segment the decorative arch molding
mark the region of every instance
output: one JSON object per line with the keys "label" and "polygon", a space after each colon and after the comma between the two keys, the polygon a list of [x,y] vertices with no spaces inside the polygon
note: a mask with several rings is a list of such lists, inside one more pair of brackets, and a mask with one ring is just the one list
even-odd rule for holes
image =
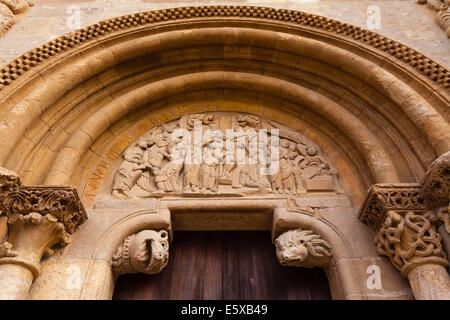
{"label": "decorative arch molding", "polygon": [[[331,137],[342,134],[353,144],[345,149],[356,149],[371,174],[370,183],[392,181],[417,181],[434,157],[448,150],[449,141],[445,110],[448,106],[447,70],[442,71],[436,81],[422,74],[415,68],[365,43],[361,39],[383,37],[329,19],[286,10],[239,7],[201,7],[145,13],[104,22],[55,41],[54,46],[65,41],[69,43],[54,52],[38,49],[3,69],[4,87],[1,92],[3,123],[1,130],[11,138],[3,142],[0,158],[4,166],[18,171],[29,183],[73,183],[82,159],[98,139],[106,138],[114,124],[129,120],[136,111],[156,102],[181,94],[194,96],[200,91],[217,89],[229,94],[232,90],[256,92],[260,100],[275,97],[301,114],[305,109],[334,124],[333,128],[322,129]],[[136,19],[136,26],[113,27],[115,22]],[[152,17],[160,22],[144,23],[144,17]],[[36,60],[28,70],[18,68]],[[197,18],[186,18],[178,13],[184,12]],[[398,56],[410,53],[400,48]]]}
{"label": "decorative arch molding", "polygon": [[[0,165],[19,173],[25,184],[70,184],[79,189],[89,217],[61,255],[44,261],[41,275],[32,286],[30,297],[39,299],[47,288],[54,288],[54,294],[72,298],[109,298],[115,283],[110,259],[125,238],[144,229],[167,230],[171,236],[177,213],[187,211],[183,205],[152,199],[144,203],[102,206],[100,200],[123,152],[143,134],[153,128],[191,113],[216,112],[242,112],[273,119],[299,132],[318,145],[340,174],[346,197],[343,202],[322,204],[313,213],[291,210],[285,200],[274,199],[256,204],[248,199],[209,204],[209,210],[229,209],[258,210],[263,213],[262,224],[253,229],[273,230],[273,235],[295,228],[311,229],[330,244],[333,258],[328,273],[335,297],[349,299],[384,297],[385,291],[374,291],[363,284],[367,266],[377,264],[395,281],[386,292],[393,297],[410,297],[409,288],[386,259],[379,258],[373,245],[373,234],[358,221],[355,209],[363,202],[365,190],[374,183],[418,183],[434,159],[450,150],[450,132],[449,128],[450,72],[414,50],[378,34],[327,18],[296,11],[254,7],[213,6],[181,8],[147,12],[107,20],[52,41],[17,58],[2,69],[0,77],[0,135],[9,137],[0,141]],[[62,264],[76,265],[85,278],[84,287],[65,292],[52,277]],[[194,198],[189,204],[198,209],[205,208]],[[143,206],[153,206],[154,210],[141,211]]]}

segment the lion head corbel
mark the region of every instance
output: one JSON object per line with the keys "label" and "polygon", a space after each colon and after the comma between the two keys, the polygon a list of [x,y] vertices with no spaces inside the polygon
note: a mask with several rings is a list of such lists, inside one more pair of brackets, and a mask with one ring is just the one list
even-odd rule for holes
{"label": "lion head corbel", "polygon": [[331,261],[331,248],[326,241],[322,239],[320,235],[311,230],[298,228],[300,229],[290,230],[283,233],[275,240],[276,251],[277,257],[281,265],[285,266],[308,267],[323,267],[329,265]]}
{"label": "lion head corbel", "polygon": [[152,230],[144,230],[127,237],[122,244],[121,243],[112,258],[112,266],[113,270],[116,274],[135,273],[140,273],[153,274],[161,272],[168,262],[169,252],[168,232],[165,230],[158,231]]}

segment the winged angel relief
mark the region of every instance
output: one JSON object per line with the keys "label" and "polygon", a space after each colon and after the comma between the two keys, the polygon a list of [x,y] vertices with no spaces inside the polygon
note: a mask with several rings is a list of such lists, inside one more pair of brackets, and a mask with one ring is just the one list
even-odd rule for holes
{"label": "winged angel relief", "polygon": [[338,181],[338,173],[330,165],[317,146],[298,133],[277,123],[252,115],[217,112],[213,113],[187,115],[178,120],[165,124],[151,130],[127,148],[123,154],[123,160],[118,169],[114,179],[112,191],[113,196],[121,198],[126,197],[197,196],[219,195],[230,196],[243,196],[251,194],[273,194],[293,196],[308,192],[326,192],[341,193]]}

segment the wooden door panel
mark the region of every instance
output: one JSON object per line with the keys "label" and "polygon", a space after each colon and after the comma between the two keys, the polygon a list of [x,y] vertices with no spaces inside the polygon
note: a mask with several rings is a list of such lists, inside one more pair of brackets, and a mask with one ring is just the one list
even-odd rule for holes
{"label": "wooden door panel", "polygon": [[190,299],[194,300],[209,299],[241,299],[245,300],[262,299],[331,299],[328,284],[324,271],[319,268],[310,269],[304,268],[282,267],[277,260],[274,246],[270,243],[270,232],[177,232],[171,245],[169,262],[167,266],[160,274],[154,275],[135,274],[121,276],[117,281],[113,299]]}

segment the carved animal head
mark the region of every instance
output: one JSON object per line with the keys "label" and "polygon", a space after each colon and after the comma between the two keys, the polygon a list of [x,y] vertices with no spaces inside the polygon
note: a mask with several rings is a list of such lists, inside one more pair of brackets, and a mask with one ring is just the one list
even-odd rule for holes
{"label": "carved animal head", "polygon": [[149,230],[145,230],[136,234],[135,238],[130,247],[130,254],[131,264],[136,270],[140,272],[152,274],[160,272],[168,263],[169,251],[168,232],[164,230],[159,231]]}
{"label": "carved animal head", "polygon": [[319,266],[324,266],[330,263],[331,258],[330,247],[325,240],[321,239],[320,235],[319,235],[310,230],[297,229],[288,231],[279,236],[275,241],[277,257],[280,263],[284,266],[310,267]]}
{"label": "carved animal head", "polygon": [[169,251],[168,232],[164,230],[159,231],[149,230],[144,230],[128,236],[118,248],[112,259],[112,265],[114,272],[118,274],[131,273],[140,273],[154,274],[159,272],[167,265],[168,261]]}

